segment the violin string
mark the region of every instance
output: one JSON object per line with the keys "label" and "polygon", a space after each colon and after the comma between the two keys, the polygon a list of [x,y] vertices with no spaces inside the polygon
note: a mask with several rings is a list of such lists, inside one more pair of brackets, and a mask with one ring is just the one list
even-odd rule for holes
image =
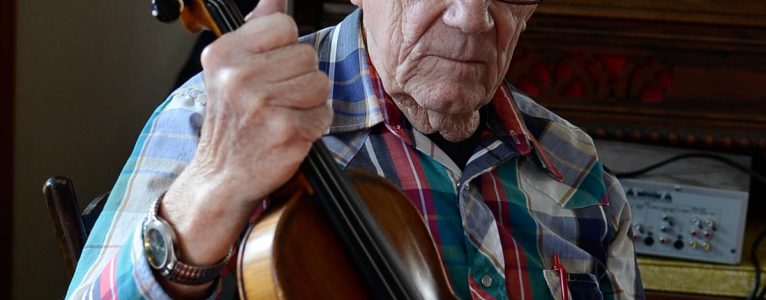
{"label": "violin string", "polygon": [[232,17],[235,22],[237,27],[239,27],[244,24],[244,17],[241,12],[240,10],[232,0],[224,0],[225,3],[229,10]]}
{"label": "violin string", "polygon": [[[367,229],[363,224],[358,214],[353,208],[346,193],[333,193],[342,195],[339,200],[335,197],[331,197],[336,207],[340,208],[339,210],[357,240],[362,246],[364,251],[379,277],[385,280],[381,280],[390,294],[395,297],[395,294],[389,285],[381,271],[373,259],[367,247],[371,247],[379,257],[383,257],[382,252],[373,240],[367,243],[370,245],[365,245],[354,226],[350,225],[351,221],[342,208],[344,206],[338,201],[343,201],[355,220],[361,230],[363,230],[367,237],[371,236]],[[326,160],[320,158],[318,151],[312,151],[309,157],[309,161],[318,173],[328,175],[331,176],[319,176],[322,183],[329,189],[329,185],[324,179],[328,177],[332,180],[336,190],[341,190],[340,186],[335,177],[331,175]],[[385,259],[380,259],[381,263],[387,270],[390,274],[394,274],[392,267],[388,263]],[[389,276],[393,279],[400,290],[404,290],[403,285],[399,280],[398,276]],[[322,165],[317,167],[317,163]]]}
{"label": "violin string", "polygon": [[233,11],[233,5],[234,5],[231,1],[227,0],[213,0],[220,3],[221,9],[227,16],[231,25],[230,27],[232,31],[244,24],[244,21],[240,14],[239,18]]}
{"label": "violin string", "polygon": [[[356,228],[360,228],[366,232],[366,228],[360,224],[359,218],[352,209],[351,212],[358,226],[351,225],[352,221],[346,213],[339,200],[348,203],[345,193],[331,193],[332,195],[336,195],[340,194],[343,199],[339,199],[336,197],[329,197],[330,199],[337,208],[352,234],[357,241],[368,260],[383,283],[390,296],[395,297],[395,295],[385,279],[385,277],[373,258],[368,248],[369,246],[363,240],[361,235],[357,232]],[[318,178],[327,191],[332,189],[330,185],[325,179],[329,177],[331,178],[336,191],[339,190],[339,185],[333,176],[326,176],[329,172],[324,162],[316,151],[312,151],[309,156],[309,162],[317,173],[321,175]],[[374,244],[372,248],[376,248]],[[321,166],[316,165],[321,163]],[[376,249],[378,253],[380,250]]]}
{"label": "violin string", "polygon": [[230,32],[234,30],[244,23],[241,19],[237,19],[235,15],[232,14],[229,5],[223,1],[219,0],[209,0],[205,2],[209,9],[212,10],[220,16],[220,21],[225,24],[218,24],[219,26],[223,25],[226,29],[222,28],[222,33]]}
{"label": "violin string", "polygon": [[[337,207],[340,214],[343,219],[359,245],[361,245],[362,250],[378,276],[384,284],[390,296],[394,297],[395,296],[391,288],[387,283],[384,276],[372,257],[372,255],[365,244],[360,235],[355,229],[358,226],[353,226],[349,217],[346,213],[341,207],[341,205],[336,197],[330,197],[332,202]],[[318,179],[327,190],[331,189],[329,185],[325,180],[326,176],[318,176]],[[313,159],[309,158],[309,161],[312,166],[317,172],[321,172]]]}

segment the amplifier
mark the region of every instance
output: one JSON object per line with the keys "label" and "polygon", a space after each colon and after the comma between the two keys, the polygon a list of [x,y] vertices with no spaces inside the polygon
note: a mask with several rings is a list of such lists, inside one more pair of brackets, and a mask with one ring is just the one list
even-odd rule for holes
{"label": "amplifier", "polygon": [[636,253],[726,264],[739,264],[741,259],[748,201],[748,193],[744,192],[675,184],[652,181],[629,179],[621,179],[632,213],[632,223]]}

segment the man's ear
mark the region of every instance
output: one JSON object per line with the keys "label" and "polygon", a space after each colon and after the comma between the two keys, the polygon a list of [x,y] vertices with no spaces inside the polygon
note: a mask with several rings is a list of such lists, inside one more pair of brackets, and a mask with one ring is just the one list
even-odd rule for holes
{"label": "man's ear", "polygon": [[363,8],[363,0],[351,0],[351,3],[355,5],[360,8]]}

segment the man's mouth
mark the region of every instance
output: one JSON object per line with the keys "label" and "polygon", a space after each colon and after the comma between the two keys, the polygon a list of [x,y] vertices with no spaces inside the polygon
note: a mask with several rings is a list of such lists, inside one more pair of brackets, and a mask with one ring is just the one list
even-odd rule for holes
{"label": "man's mouth", "polygon": [[467,64],[482,64],[485,63],[481,60],[477,59],[473,57],[455,57],[451,56],[433,55],[435,57],[453,62]]}

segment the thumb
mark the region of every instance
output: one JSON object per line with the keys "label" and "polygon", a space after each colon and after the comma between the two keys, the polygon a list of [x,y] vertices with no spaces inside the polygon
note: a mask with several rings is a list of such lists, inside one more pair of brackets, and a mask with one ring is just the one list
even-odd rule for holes
{"label": "thumb", "polygon": [[268,15],[279,12],[284,14],[287,10],[287,0],[260,0],[254,10],[249,13],[245,18],[246,22],[256,17]]}

